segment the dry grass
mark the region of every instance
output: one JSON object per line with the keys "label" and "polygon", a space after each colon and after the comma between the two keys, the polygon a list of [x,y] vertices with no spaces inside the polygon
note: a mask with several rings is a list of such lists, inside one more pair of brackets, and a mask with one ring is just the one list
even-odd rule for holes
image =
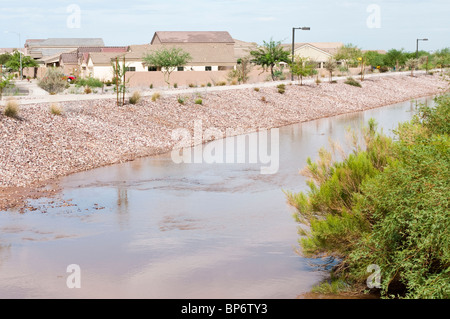
{"label": "dry grass", "polygon": [[152,98],[151,98],[153,102],[157,101],[161,96],[159,92],[155,92],[152,96]]}
{"label": "dry grass", "polygon": [[50,107],[50,113],[54,115],[58,115],[58,116],[62,115],[62,108],[59,104],[53,103],[52,103]]}
{"label": "dry grass", "polygon": [[18,117],[19,109],[19,105],[17,101],[13,99],[11,99],[6,102],[4,110],[4,115],[11,118],[16,118]]}

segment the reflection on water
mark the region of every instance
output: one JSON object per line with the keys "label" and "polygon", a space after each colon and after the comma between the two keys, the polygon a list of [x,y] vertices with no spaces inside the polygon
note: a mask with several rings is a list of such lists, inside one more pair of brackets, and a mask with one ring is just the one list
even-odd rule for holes
{"label": "reflection on water", "polygon": [[[12,211],[0,214],[0,298],[19,298],[294,298],[308,291],[327,274],[310,264],[316,262],[297,255],[297,226],[292,217],[293,210],[287,206],[282,189],[298,192],[306,189],[305,179],[297,173],[305,164],[307,157],[315,158],[320,147],[327,146],[329,137],[344,144],[347,127],[358,128],[372,116],[388,134],[399,122],[411,119],[415,104],[407,102],[392,106],[289,126],[280,128],[280,169],[276,175],[260,175],[260,164],[174,164],[169,154],[146,158],[123,164],[105,167],[63,178],[58,182],[63,190],[59,199],[41,199],[30,203],[38,210],[22,214]],[[81,269],[81,289],[69,289],[66,285],[66,266],[77,263]]]}

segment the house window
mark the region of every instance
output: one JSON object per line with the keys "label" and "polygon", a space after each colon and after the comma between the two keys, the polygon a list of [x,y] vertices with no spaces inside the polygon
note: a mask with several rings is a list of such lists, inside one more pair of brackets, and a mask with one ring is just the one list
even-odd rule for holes
{"label": "house window", "polygon": [[210,66],[205,66],[205,71],[212,71],[212,67]]}
{"label": "house window", "polygon": [[153,66],[149,66],[148,69],[148,71],[152,72],[157,71],[157,67]]}
{"label": "house window", "polygon": [[125,67],[125,71],[134,72],[136,71],[136,67]]}
{"label": "house window", "polygon": [[177,66],[177,71],[184,71],[184,67],[183,66],[179,66],[178,68]]}

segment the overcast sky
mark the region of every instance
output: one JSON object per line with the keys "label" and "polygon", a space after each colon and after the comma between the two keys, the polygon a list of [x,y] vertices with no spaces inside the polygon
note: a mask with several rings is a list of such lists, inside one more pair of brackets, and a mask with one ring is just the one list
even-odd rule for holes
{"label": "overcast sky", "polygon": [[317,0],[173,0],[156,1],[132,0],[127,1],[105,0],[96,1],[78,0],[22,0],[18,1],[0,0],[0,47],[17,47],[19,43],[19,36],[13,32],[20,33],[22,45],[28,38],[95,37],[103,38],[106,45],[124,45],[149,43],[155,31],[228,31],[234,39],[260,43],[272,39],[286,43],[292,42],[292,27],[309,26],[311,31],[296,31],[296,42],[335,42],[352,43],[363,49],[380,49],[403,48],[408,51],[415,51],[416,38],[429,38],[428,42],[420,42],[420,49],[430,51],[450,46],[450,0],[379,0],[349,0],[345,1]]}

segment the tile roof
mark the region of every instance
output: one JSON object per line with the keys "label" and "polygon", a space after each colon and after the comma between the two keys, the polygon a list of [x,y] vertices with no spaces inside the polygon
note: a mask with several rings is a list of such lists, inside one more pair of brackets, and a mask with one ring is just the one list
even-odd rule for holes
{"label": "tile roof", "polygon": [[71,47],[92,46],[100,46],[100,47],[104,46],[103,39],[99,38],[49,38],[44,40],[40,39],[27,39],[25,44],[29,47]]}
{"label": "tile roof", "polygon": [[66,53],[62,53],[60,56],[60,62],[64,63],[65,64],[78,64],[78,54],[75,50],[74,52]]}
{"label": "tile roof", "polygon": [[233,39],[227,31],[157,31],[154,35],[152,42],[153,43],[155,38],[158,37],[162,44],[180,43],[234,43]]}

